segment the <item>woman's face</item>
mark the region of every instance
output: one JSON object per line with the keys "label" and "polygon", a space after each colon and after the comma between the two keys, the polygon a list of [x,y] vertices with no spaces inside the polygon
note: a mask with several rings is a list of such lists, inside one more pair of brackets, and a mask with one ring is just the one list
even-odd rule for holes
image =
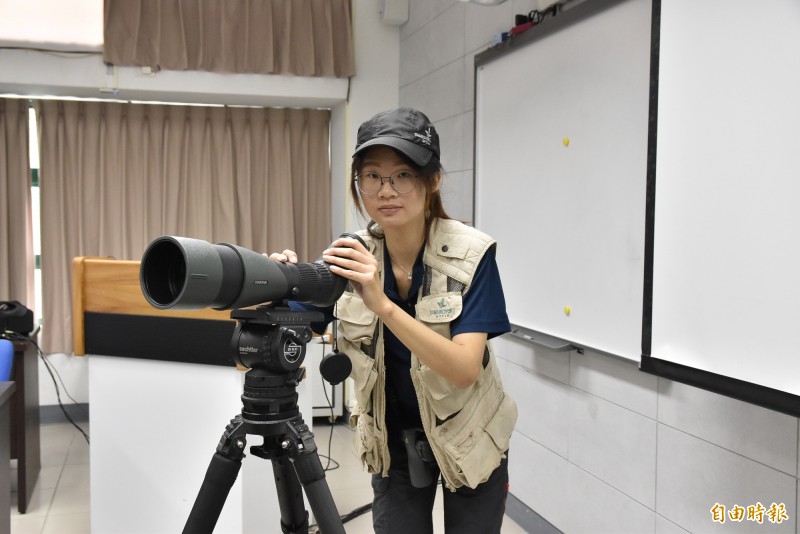
{"label": "woman's face", "polygon": [[[426,192],[424,178],[418,177],[415,182],[413,190],[404,194],[397,193],[391,186],[388,179],[383,179],[383,184],[377,194],[369,196],[362,193],[361,198],[368,215],[385,230],[413,227],[424,227],[425,220]],[[365,152],[361,173],[376,172],[383,177],[387,177],[398,171],[408,171],[416,175],[416,170],[405,163],[393,149],[385,146],[377,146]],[[438,178],[434,189],[438,189]]]}

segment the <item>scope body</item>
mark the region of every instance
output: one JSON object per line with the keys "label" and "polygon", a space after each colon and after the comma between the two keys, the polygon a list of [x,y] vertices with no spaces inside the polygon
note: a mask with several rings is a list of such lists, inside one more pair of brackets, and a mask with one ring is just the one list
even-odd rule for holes
{"label": "scope body", "polygon": [[[140,271],[140,283],[144,296],[153,307],[160,309],[196,309],[208,307],[219,310],[241,308],[274,301],[293,300],[321,306],[331,306],[342,295],[347,283],[346,279],[333,273],[328,263],[319,259],[312,263],[283,263],[270,259],[259,253],[236,245],[226,243],[214,244],[202,240],[177,236],[162,236],[151,242],[143,255]],[[364,243],[356,234],[342,234],[342,237],[353,237]]]}

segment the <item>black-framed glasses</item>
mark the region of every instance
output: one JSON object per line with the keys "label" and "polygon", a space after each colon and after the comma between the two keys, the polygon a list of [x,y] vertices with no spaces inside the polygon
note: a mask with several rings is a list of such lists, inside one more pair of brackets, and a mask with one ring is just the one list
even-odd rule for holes
{"label": "black-framed glasses", "polygon": [[407,170],[397,170],[389,176],[382,176],[376,172],[364,172],[356,176],[358,187],[362,194],[370,196],[376,195],[381,189],[385,180],[387,180],[392,188],[399,194],[406,194],[411,192],[414,188],[416,184],[417,175]]}

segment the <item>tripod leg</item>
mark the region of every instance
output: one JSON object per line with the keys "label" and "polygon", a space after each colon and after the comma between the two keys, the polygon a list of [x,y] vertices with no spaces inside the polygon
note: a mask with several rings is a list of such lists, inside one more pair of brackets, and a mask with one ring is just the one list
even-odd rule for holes
{"label": "tripod leg", "polygon": [[339,514],[329,489],[313,437],[307,425],[302,420],[297,423],[289,422],[287,424],[298,439],[294,447],[290,447],[290,456],[297,476],[304,489],[317,522],[323,534],[341,534],[345,533]]}
{"label": "tripod leg", "polygon": [[320,527],[323,534],[336,533],[345,533],[339,514],[327,484],[322,466],[315,450],[311,452],[304,452],[293,458],[294,468],[298,478],[303,486],[311,508],[314,513],[317,523]]}
{"label": "tripod leg", "polygon": [[237,416],[227,427],[213,456],[199,492],[183,531],[184,534],[212,533],[232,486],[237,478],[246,444],[244,431],[241,420],[241,416]]}
{"label": "tripod leg", "polygon": [[[264,446],[251,448],[251,452],[255,455],[272,461],[276,482],[284,532],[307,532],[307,530],[285,530],[289,527],[297,528],[301,521],[307,521],[306,513],[299,484],[305,492],[322,534],[345,534],[342,522],[325,479],[325,475],[311,431],[299,416],[294,420],[287,421],[285,427],[287,431],[284,435],[265,442]],[[286,460],[288,454],[294,473]]]}
{"label": "tripod leg", "polygon": [[301,487],[289,460],[285,457],[271,459],[281,515],[281,526],[283,534],[294,533],[307,533],[309,524],[307,511],[305,510]]}
{"label": "tripod leg", "polygon": [[302,492],[304,490],[323,534],[344,532],[339,514],[327,485],[321,463],[315,451],[301,453],[292,457],[290,463],[287,458],[271,459],[273,468],[281,513],[281,525],[284,533],[306,533],[308,529],[308,514],[304,507]]}

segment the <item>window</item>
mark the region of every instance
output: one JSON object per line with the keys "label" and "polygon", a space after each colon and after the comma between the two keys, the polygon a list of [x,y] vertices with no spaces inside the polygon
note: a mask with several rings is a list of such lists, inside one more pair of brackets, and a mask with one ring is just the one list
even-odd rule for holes
{"label": "window", "polygon": [[35,110],[31,104],[29,108],[29,159],[32,177],[31,190],[33,241],[33,250],[35,258],[34,288],[35,296],[35,302],[34,311],[36,324],[41,324],[42,310],[42,282],[41,259],[40,216],[39,160],[38,134]]}

